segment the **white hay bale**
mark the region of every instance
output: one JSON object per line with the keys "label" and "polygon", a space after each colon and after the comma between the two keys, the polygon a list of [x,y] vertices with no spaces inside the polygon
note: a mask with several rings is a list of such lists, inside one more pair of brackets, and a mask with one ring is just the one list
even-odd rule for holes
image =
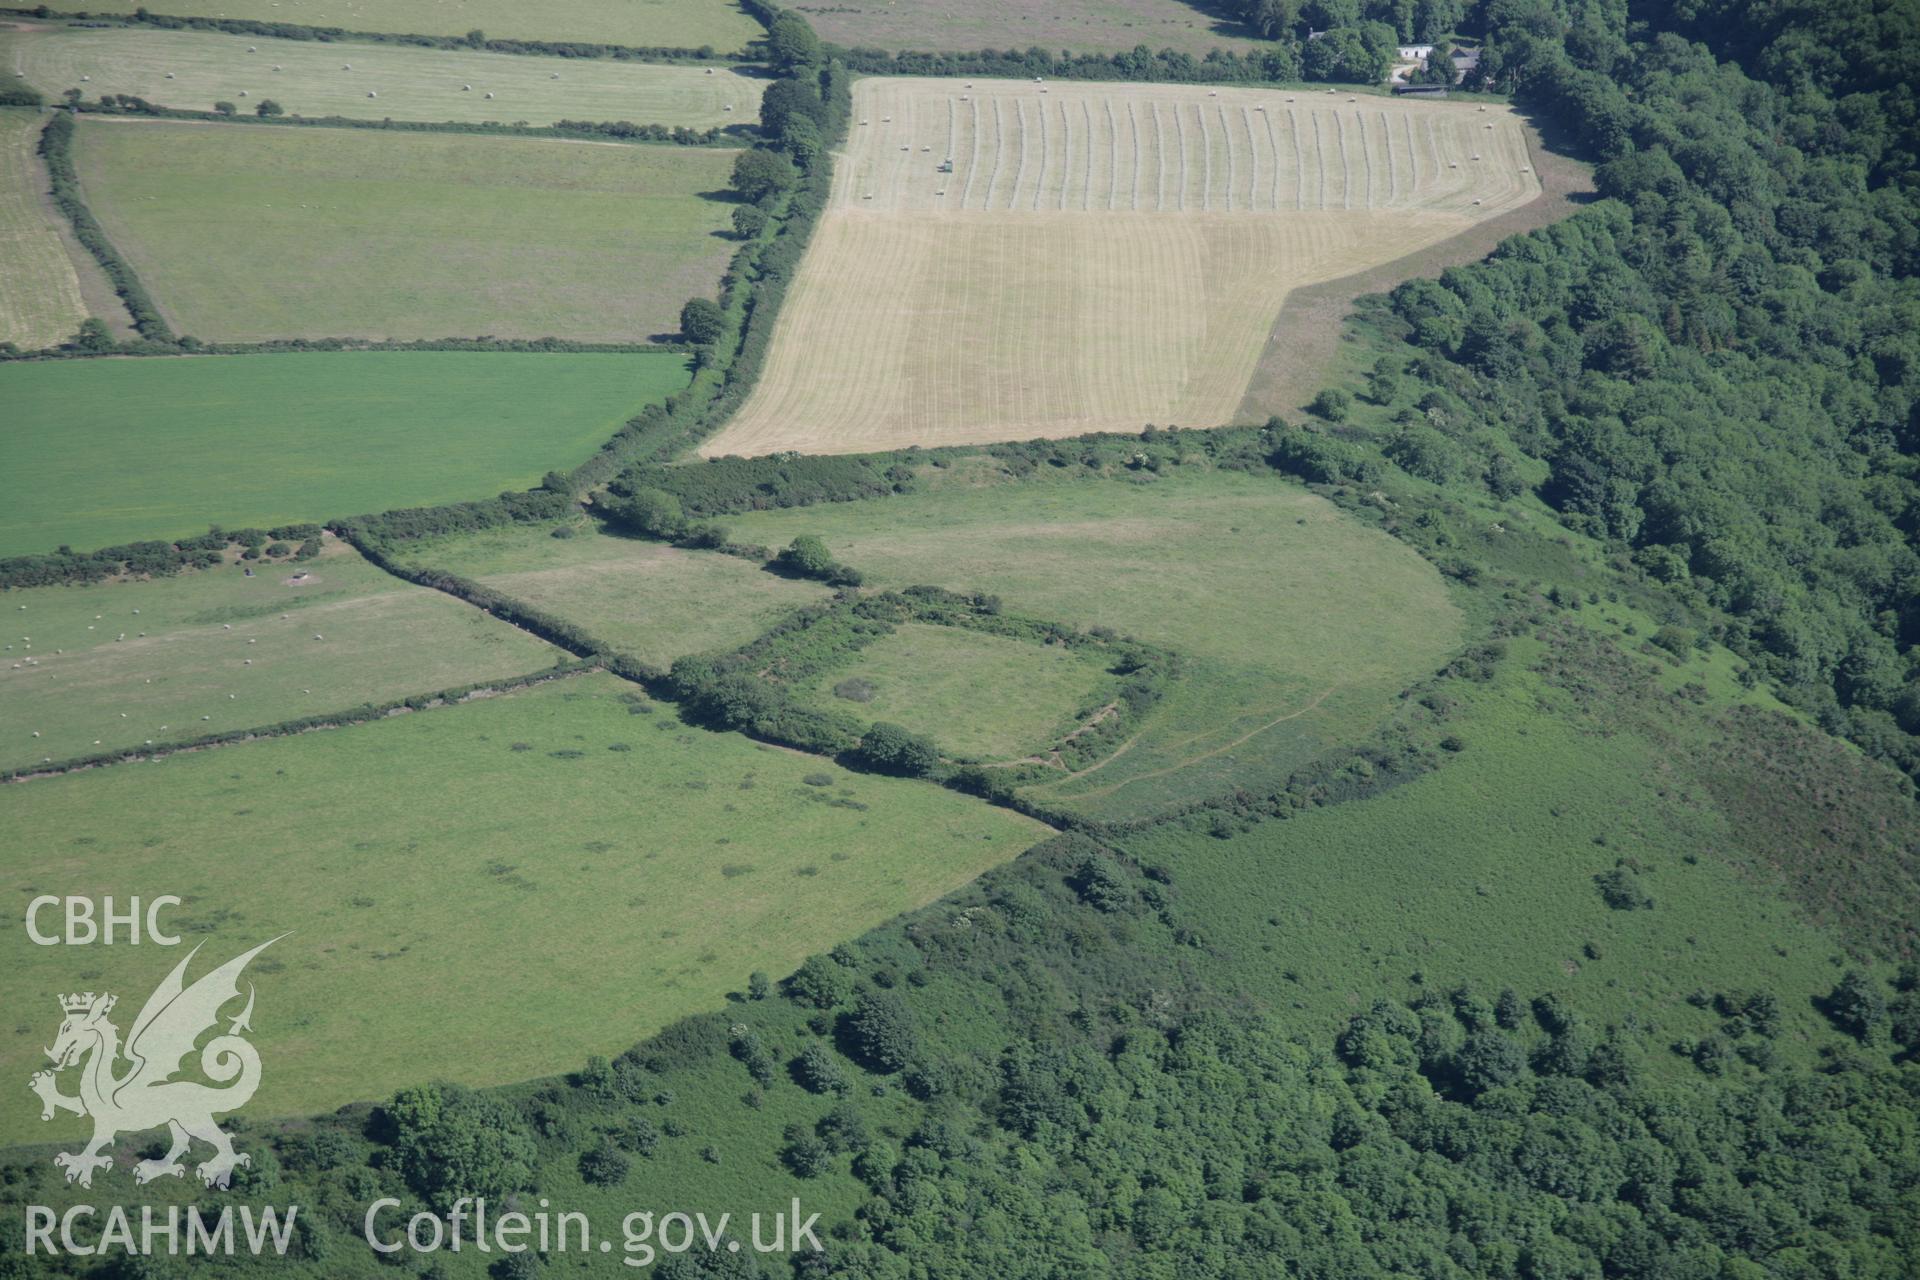
{"label": "white hay bale", "polygon": [[367,96],[371,99],[377,98],[377,91],[369,91]]}
{"label": "white hay bale", "polygon": [[493,92],[488,92],[483,96],[488,100],[492,100],[495,96]]}

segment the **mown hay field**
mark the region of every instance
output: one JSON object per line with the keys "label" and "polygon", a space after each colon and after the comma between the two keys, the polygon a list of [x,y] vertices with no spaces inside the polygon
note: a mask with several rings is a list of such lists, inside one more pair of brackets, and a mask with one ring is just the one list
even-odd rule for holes
{"label": "mown hay field", "polygon": [[735,153],[731,150],[334,129],[290,129],[91,118],[82,121],[74,149],[92,209],[179,331],[207,340],[342,337],[409,339],[470,336],[636,342],[677,330],[678,307],[691,295],[713,293],[732,248],[729,203],[721,197]]}
{"label": "mown hay field", "polygon": [[900,50],[969,51],[990,48],[1038,48],[1112,54],[1145,45],[1156,51],[1169,48],[1199,57],[1216,48],[1245,52],[1260,48],[1264,42],[1250,38],[1247,30],[1209,11],[1214,7],[1173,0],[974,0],[961,5],[946,0],[836,0],[794,6],[812,23],[823,39],[844,45]]}
{"label": "mown hay field", "polygon": [[958,473],[922,492],[885,499],[730,515],[724,521],[736,538],[778,547],[802,532],[817,535],[875,586],[933,585],[998,594],[1009,612],[1089,628],[1102,625],[1184,655],[1184,674],[1140,727],[1107,758],[1029,789],[1033,797],[1103,819],[1137,818],[1179,800],[1244,786],[1272,786],[1327,745],[1351,740],[1384,714],[1400,690],[1440,666],[1461,641],[1463,620],[1439,575],[1412,550],[1344,515],[1324,500],[1278,480],[1192,468],[1138,481],[1034,476],[1002,484]]}
{"label": "mown hay field", "polygon": [[86,314],[77,273],[54,220],[58,216],[44,194],[48,182],[36,150],[45,116],[27,109],[0,109],[0,281],[0,340],[25,348],[49,346],[70,337]]}
{"label": "mown hay field", "polygon": [[[265,1066],[255,1117],[317,1112],[432,1078],[491,1085],[577,1069],[589,1054],[616,1054],[679,1016],[714,1009],[755,970],[784,975],[807,957],[959,887],[1047,834],[1039,824],[926,783],[849,774],[824,760],[687,727],[610,676],[589,674],[498,697],[362,725],[0,787],[16,892],[6,901],[0,987],[11,1018],[0,1044],[0,1070],[24,1083],[59,1019],[54,994],[76,984],[71,951],[29,943],[20,918],[34,892],[185,897],[173,916],[212,964],[290,929],[249,971],[258,993],[253,1028]],[[131,1010],[181,956],[177,949],[117,947],[105,981]],[[0,1117],[0,1142],[68,1140],[78,1122],[42,1123],[26,1104]]]}
{"label": "mown hay field", "polygon": [[584,462],[632,414],[687,384],[687,358],[676,353],[600,354],[432,352],[311,352],[238,356],[17,363],[0,366],[0,401],[7,409],[6,467],[0,467],[0,555],[45,553],[64,543],[82,549],[203,533],[211,522],[232,528],[326,519],[397,507],[467,500],[537,483],[546,470]]}
{"label": "mown hay field", "polygon": [[561,119],[632,121],[702,129],[757,121],[761,82],[724,68],[438,50],[396,45],[341,45],[189,31],[44,27],[21,32],[0,32],[0,66],[53,98],[73,87],[92,96],[127,93],[168,107],[205,111],[226,100],[244,114],[269,96],[291,115],[422,121],[489,121],[546,125]]}
{"label": "mown hay field", "polygon": [[778,322],[768,369],[737,418],[701,448],[706,455],[858,451],[1140,429],[1147,424],[1214,427],[1232,419],[1291,289],[1351,274],[1442,241],[1539,194],[1522,127],[1504,108],[1267,90],[900,78],[858,82],[852,141],[837,173],[835,195]]}
{"label": "mown hay field", "polygon": [[9,590],[0,600],[5,629],[0,669],[0,768],[16,769],[101,752],[182,741],[537,671],[568,655],[443,594],[413,586],[375,569],[349,548],[329,539],[327,552],[309,561],[239,562],[162,579]]}
{"label": "mown hay field", "polygon": [[[796,608],[828,599],[824,585],[776,575],[742,559],[711,552],[686,551],[657,543],[600,531],[583,517],[554,526],[518,526],[407,543],[398,552],[402,559],[416,565],[455,572],[577,625],[614,651],[664,668],[683,655],[744,645]],[[555,528],[568,529],[570,538],[552,537]]]}
{"label": "mown hay field", "polygon": [[141,8],[172,16],[228,18],[335,28],[360,32],[461,36],[476,29],[495,39],[597,43],[644,47],[697,49],[707,45],[721,54],[741,52],[766,32],[735,0],[542,0],[536,5],[520,0],[164,0],[157,5],[138,0],[87,0],[86,10],[103,14],[131,14]]}

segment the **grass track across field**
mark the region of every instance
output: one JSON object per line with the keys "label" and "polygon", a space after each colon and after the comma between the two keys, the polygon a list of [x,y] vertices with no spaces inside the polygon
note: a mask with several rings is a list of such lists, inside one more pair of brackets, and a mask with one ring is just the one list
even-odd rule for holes
{"label": "grass track across field", "polygon": [[677,657],[702,651],[735,648],[760,635],[791,610],[827,599],[829,591],[819,584],[778,576],[744,560],[712,552],[685,551],[649,541],[599,532],[591,521],[581,518],[565,523],[574,536],[564,539],[552,537],[553,526],[517,526],[405,543],[397,554],[412,564],[454,572],[573,623],[616,652],[665,668]]}
{"label": "grass track across field", "polygon": [[473,499],[536,483],[547,469],[578,464],[635,412],[686,385],[687,359],[680,354],[588,354],[432,352],[356,352],[46,362],[0,366],[0,398],[10,418],[0,473],[0,556],[47,552],[64,543],[81,549],[202,533],[210,522],[233,528],[332,518],[397,507]]}
{"label": "grass track across field", "polygon": [[524,0],[166,0],[157,6],[142,0],[87,0],[83,7],[94,13],[131,15],[141,7],[171,16],[228,18],[382,33],[460,36],[477,29],[494,39],[613,44],[635,47],[696,49],[707,45],[722,53],[741,52],[766,31],[733,0],[543,0],[533,5]]}
{"label": "grass track across field", "polygon": [[[1465,744],[1435,772],[1382,795],[1267,823],[1229,840],[1171,829],[1128,844],[1130,853],[1168,866],[1193,917],[1206,921],[1205,967],[1250,998],[1332,1034],[1378,990],[1398,990],[1417,972],[1442,991],[1470,980],[1489,1001],[1508,985],[1524,995],[1557,991],[1596,1029],[1629,1017],[1660,1027],[1662,1042],[1714,1033],[1722,1019],[1686,1000],[1693,991],[1770,990],[1779,995],[1790,1026],[1776,1044],[1794,1056],[1823,1024],[1810,1002],[1839,977],[1838,948],[1763,877],[1758,884],[1731,866],[1752,856],[1749,841],[1713,800],[1700,768],[1714,752],[1701,715],[1689,709],[1668,720],[1664,742],[1606,714],[1584,720],[1566,691],[1552,688],[1532,671],[1544,647],[1530,638],[1516,641],[1494,684],[1451,687],[1462,703],[1443,727]],[[1592,878],[1632,859],[1652,910],[1609,910]],[[1663,1075],[1698,1079],[1683,1056],[1655,1056],[1648,1064]],[[1690,657],[1686,677],[1699,676],[1706,660]]]}
{"label": "grass track across field", "polygon": [[0,35],[0,73],[26,72],[25,80],[53,99],[69,88],[82,88],[89,98],[111,93],[130,94],[170,108],[209,111],[222,99],[244,112],[268,96],[292,115],[423,121],[488,121],[547,125],[559,120],[621,120],[702,129],[757,121],[761,81],[719,68],[439,50],[397,45],[338,45],[193,31],[46,28]]}
{"label": "grass track across field", "polygon": [[180,332],[209,340],[345,337],[410,339],[481,335],[633,342],[676,329],[679,307],[694,294],[711,295],[732,249],[729,203],[720,197],[735,153],[729,150],[332,129],[301,130],[91,118],[82,121],[74,150],[91,208]]}
{"label": "grass track across field", "polygon": [[58,216],[46,198],[47,176],[36,151],[46,116],[26,109],[0,109],[0,281],[0,340],[26,348],[49,346],[70,337],[86,314],[75,265],[69,257],[54,218]]}
{"label": "grass track across field", "polygon": [[1438,575],[1411,550],[1353,521],[1320,498],[1273,478],[1180,470],[1151,480],[1069,478],[977,483],[989,462],[929,474],[930,491],[880,500],[730,515],[724,521],[736,538],[777,546],[804,532],[815,534],[877,587],[927,584],[999,594],[1008,612],[1086,627],[1102,625],[1175,650],[1188,659],[1187,672],[1124,748],[1091,771],[1035,787],[1034,797],[1102,818],[1129,818],[1237,785],[1270,786],[1329,743],[1349,740],[1385,713],[1397,691],[1436,668],[1461,640],[1463,622]]}
{"label": "grass track across field", "polygon": [[19,589],[0,594],[0,620],[5,632],[0,660],[0,767],[11,768],[255,727],[539,670],[566,654],[441,593],[411,586],[372,567],[347,546],[329,541],[327,553],[306,562],[255,562],[249,579],[239,563],[150,581]]}
{"label": "grass track across field", "polygon": [[[577,1068],[589,1053],[614,1054],[678,1016],[713,1009],[754,970],[787,973],[804,958],[962,885],[1045,834],[1039,824],[924,783],[852,775],[816,758],[682,726],[666,707],[631,715],[628,684],[592,674],[490,699],[359,726],[0,787],[0,810],[14,872],[5,906],[0,991],[12,1016],[0,1044],[0,1071],[24,1081],[59,1019],[53,994],[77,983],[71,949],[31,945],[20,919],[34,891],[186,897],[175,917],[214,964],[256,942],[293,929],[249,970],[258,991],[253,1027],[266,1069],[252,1116],[316,1112],[431,1078],[498,1084]],[[93,956],[85,983],[120,994],[128,1017],[181,953],[143,945]],[[78,1122],[42,1125],[30,1105],[0,1117],[0,1142],[69,1140]]]}

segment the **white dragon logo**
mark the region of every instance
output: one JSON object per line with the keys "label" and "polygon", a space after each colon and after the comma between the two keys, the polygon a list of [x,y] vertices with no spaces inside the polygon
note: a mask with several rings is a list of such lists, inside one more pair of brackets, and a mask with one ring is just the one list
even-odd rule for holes
{"label": "white dragon logo", "polygon": [[[29,1087],[41,1098],[43,1122],[61,1110],[93,1118],[94,1134],[82,1151],[56,1153],[54,1163],[65,1170],[66,1181],[90,1188],[93,1172],[113,1162],[104,1152],[119,1134],[168,1126],[172,1147],[163,1157],[138,1161],[133,1172],[138,1183],[186,1172],[179,1160],[195,1138],[212,1146],[215,1154],[195,1170],[206,1187],[228,1188],[234,1167],[250,1165],[250,1156],[237,1152],[212,1117],[237,1110],[254,1095],[261,1075],[258,1051],[239,1034],[250,1029],[254,993],[249,983],[245,1009],[199,1051],[200,1071],[224,1088],[175,1078],[201,1035],[218,1024],[220,1008],[240,996],[238,980],[246,965],[278,937],[251,949],[187,986],[182,979],[198,945],[161,982],[138,1014],[122,1050],[118,1028],[108,1018],[117,997],[89,992],[60,997],[64,1018],[54,1045],[45,1051],[55,1066],[32,1075]],[[78,1096],[59,1093],[55,1074],[82,1063]],[[114,1070],[122,1055],[132,1065],[121,1075]]]}

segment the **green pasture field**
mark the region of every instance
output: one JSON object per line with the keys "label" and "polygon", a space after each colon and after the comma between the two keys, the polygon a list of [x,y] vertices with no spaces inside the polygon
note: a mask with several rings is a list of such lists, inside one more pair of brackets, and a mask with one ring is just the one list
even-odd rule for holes
{"label": "green pasture field", "polygon": [[349,547],[329,539],[326,552],[311,561],[252,562],[254,577],[246,577],[241,562],[161,579],[9,590],[0,596],[5,646],[0,657],[0,769],[253,727],[539,670],[568,655],[441,593],[410,585],[371,566]]}
{"label": "green pasture field", "polygon": [[[412,564],[455,572],[572,622],[615,651],[665,668],[676,658],[699,651],[734,649],[757,637],[794,608],[828,599],[829,591],[821,585],[774,575],[747,561],[717,553],[687,551],[602,531],[582,516],[562,525],[518,526],[402,544],[398,555]],[[573,530],[570,538],[552,537],[555,527]]]}
{"label": "green pasture field", "polygon": [[924,492],[874,501],[731,515],[723,521],[738,539],[778,546],[811,532],[879,587],[927,584],[999,594],[1009,612],[1087,627],[1103,625],[1185,655],[1186,671],[1136,735],[1096,765],[1029,790],[1036,798],[1103,818],[1127,818],[1238,785],[1273,785],[1330,743],[1347,740],[1383,715],[1398,691],[1437,667],[1462,639],[1462,618],[1437,573],[1408,548],[1353,521],[1321,498],[1272,478],[1200,470],[1135,481],[1085,478],[969,483],[957,475]]}
{"label": "green pasture field", "polygon": [[[1698,715],[1675,717],[1673,734],[1640,731],[1602,702],[1587,712],[1533,671],[1546,647],[1531,637],[1515,641],[1493,684],[1471,687],[1442,728],[1462,744],[1437,771],[1373,798],[1310,811],[1226,840],[1169,829],[1128,844],[1129,853],[1168,866],[1192,917],[1207,921],[1207,956],[1231,987],[1278,1011],[1293,1010],[1331,1034],[1376,991],[1473,983],[1490,1001],[1503,988],[1561,994],[1597,1032],[1607,1023],[1634,1017],[1670,1040],[1715,1031],[1720,1019],[1687,1001],[1691,993],[1762,989],[1779,994],[1788,1024],[1777,1044],[1789,1052],[1825,1026],[1810,1002],[1841,974],[1842,950],[1764,875],[1744,874],[1754,836],[1713,800],[1698,765],[1712,754],[1713,738]],[[1654,905],[1644,910],[1611,909],[1592,878],[1630,859]],[[1700,680],[1711,663],[1702,659],[1685,674]]]}
{"label": "green pasture field", "polygon": [[0,404],[6,405],[8,466],[0,467],[0,556],[47,552],[64,543],[81,549],[202,533],[211,522],[232,528],[326,519],[405,506],[472,499],[536,483],[546,470],[580,463],[637,411],[686,385],[687,358],[673,353],[623,355],[439,352],[357,352],[19,363],[0,366]]}
{"label": "green pasture field", "polygon": [[[13,1017],[0,1047],[0,1069],[25,1081],[58,1018],[52,994],[81,982],[120,993],[130,1014],[181,953],[149,946],[96,951],[77,974],[71,950],[29,944],[20,917],[36,892],[184,897],[176,918],[212,963],[292,929],[256,966],[255,1036],[267,1065],[255,1115],[310,1113],[435,1077],[491,1085],[576,1069],[588,1054],[615,1054],[678,1016],[714,1008],[754,970],[784,975],[805,957],[953,890],[1045,834],[1034,822],[924,783],[852,775],[818,758],[690,728],[613,677],[588,674],[500,697],[356,726],[39,780],[0,789],[12,868],[0,986]],[[0,1142],[65,1140],[71,1130],[22,1105],[0,1120]]]}
{"label": "green pasture field", "polygon": [[86,10],[104,14],[131,14],[142,7],[171,16],[216,17],[339,28],[362,32],[435,35],[465,35],[476,28],[497,39],[614,44],[638,47],[697,49],[706,45],[721,53],[737,53],[765,35],[764,29],[733,0],[543,0],[537,5],[518,0],[167,0],[157,7],[137,0],[88,0]]}
{"label": "green pasture field", "polygon": [[73,87],[90,97],[127,93],[167,107],[210,112],[222,100],[247,113],[265,96],[275,100],[291,115],[422,121],[487,121],[547,125],[559,120],[621,120],[701,129],[757,122],[762,81],[723,68],[440,50],[398,45],[342,45],[154,28],[90,29],[51,27],[0,33],[0,69],[54,97]]}
{"label": "green pasture field", "polygon": [[712,295],[732,249],[729,202],[722,197],[735,152],[720,149],[336,129],[296,129],[87,118],[75,139],[76,160],[94,212],[179,332],[219,341],[331,337],[410,339],[473,336],[635,342],[678,330],[678,310],[690,295]]}
{"label": "green pasture field", "polygon": [[35,110],[0,108],[0,281],[0,342],[11,342],[23,348],[47,347],[70,337],[87,314],[75,268],[68,255],[55,220],[57,216],[45,194],[47,178],[35,151],[46,117]]}
{"label": "green pasture field", "polygon": [[[1093,712],[1092,697],[1107,675],[1097,658],[1083,652],[1006,638],[962,628],[910,623],[861,650],[852,662],[817,679],[803,694],[815,706],[849,712],[864,720],[892,722],[928,736],[953,757],[970,760],[1003,760],[1043,750],[1075,727],[1075,713]],[[834,691],[851,680],[865,681],[872,693],[868,701],[849,700]]]}

